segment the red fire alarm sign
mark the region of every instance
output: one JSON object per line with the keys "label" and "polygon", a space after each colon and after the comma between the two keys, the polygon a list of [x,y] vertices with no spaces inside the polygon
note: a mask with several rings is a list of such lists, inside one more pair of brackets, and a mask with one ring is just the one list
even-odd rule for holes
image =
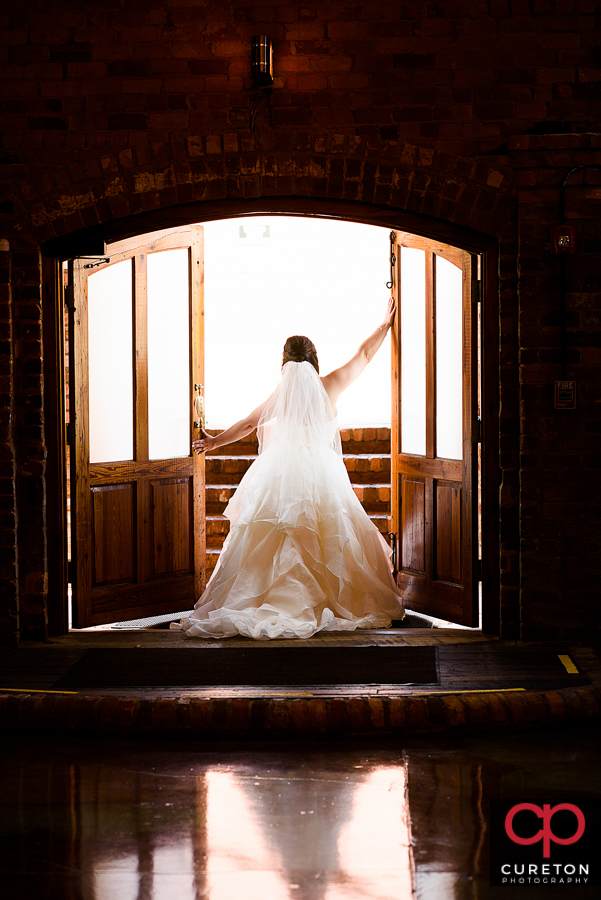
{"label": "red fire alarm sign", "polygon": [[574,409],[576,405],[576,381],[555,381],[555,409]]}

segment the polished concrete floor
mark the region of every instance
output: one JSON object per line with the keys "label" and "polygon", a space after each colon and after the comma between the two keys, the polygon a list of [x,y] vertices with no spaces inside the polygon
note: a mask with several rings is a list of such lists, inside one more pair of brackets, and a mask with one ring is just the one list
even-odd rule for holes
{"label": "polished concrete floor", "polygon": [[324,900],[465,900],[598,896],[598,888],[489,887],[488,800],[514,797],[525,800],[601,798],[600,729],[337,742],[223,743],[12,736],[2,735],[0,779],[0,894],[12,900]]}

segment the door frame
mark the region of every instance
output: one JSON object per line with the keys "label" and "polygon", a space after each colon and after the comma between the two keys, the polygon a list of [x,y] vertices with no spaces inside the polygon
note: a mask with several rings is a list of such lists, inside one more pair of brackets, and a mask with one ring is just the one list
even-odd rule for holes
{"label": "door frame", "polygon": [[248,200],[227,200],[192,203],[116,220],[56,239],[43,246],[43,279],[44,403],[45,413],[47,500],[46,517],[48,540],[48,612],[49,634],[55,636],[68,632],[66,489],[66,451],[64,359],[64,322],[65,299],[62,284],[62,262],[74,257],[102,255],[104,244],[169,228],[237,217],[264,215],[293,215],[311,218],[325,218],[384,227],[452,245],[480,256],[482,293],[481,306],[481,434],[482,618],[480,627],[486,634],[500,634],[499,449],[499,391],[500,379],[499,336],[499,246],[495,237],[425,215],[391,207],[338,200],[277,197]]}

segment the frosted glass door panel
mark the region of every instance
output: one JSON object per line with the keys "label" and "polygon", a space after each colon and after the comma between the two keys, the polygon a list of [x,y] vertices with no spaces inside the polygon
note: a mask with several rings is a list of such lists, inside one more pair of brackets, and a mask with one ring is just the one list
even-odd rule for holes
{"label": "frosted glass door panel", "polygon": [[180,458],[190,455],[190,373],[189,256],[187,248],[149,254],[147,261],[148,321],[148,418],[150,459]]}
{"label": "frosted glass door panel", "polygon": [[426,299],[425,270],[425,252],[418,249],[401,247],[401,301],[400,305],[401,325],[401,452],[426,456],[426,360],[425,303]]}
{"label": "frosted glass door panel", "polygon": [[440,256],[436,256],[436,290],[435,294],[436,310],[436,456],[445,459],[462,459],[462,270]]}
{"label": "frosted glass door panel", "polygon": [[133,321],[132,298],[132,261],[126,260],[91,274],[88,279],[89,402],[90,463],[133,460]]}

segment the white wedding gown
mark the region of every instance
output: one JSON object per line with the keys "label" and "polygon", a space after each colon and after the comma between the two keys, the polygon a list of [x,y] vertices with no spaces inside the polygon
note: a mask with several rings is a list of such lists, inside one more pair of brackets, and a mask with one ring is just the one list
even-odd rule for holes
{"label": "white wedding gown", "polygon": [[230,521],[230,530],[211,579],[191,615],[178,626],[189,636],[219,638],[243,635],[257,640],[307,638],[320,631],[340,631],[389,626],[392,618],[403,618],[404,610],[391,572],[389,547],[360,504],[352,488],[341,455],[339,432],[324,387],[314,367],[308,362],[289,362],[283,367],[282,381],[268,403],[259,424],[259,456],[246,473],[224,512]]}

